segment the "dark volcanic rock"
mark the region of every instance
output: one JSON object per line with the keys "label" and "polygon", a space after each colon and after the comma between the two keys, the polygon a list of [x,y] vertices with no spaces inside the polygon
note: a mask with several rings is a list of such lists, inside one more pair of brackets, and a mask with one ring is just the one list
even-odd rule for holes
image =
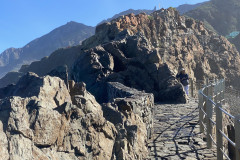
{"label": "dark volcanic rock", "polygon": [[[82,54],[73,67],[72,74],[72,78],[76,81],[84,81],[87,85],[90,92],[96,95],[98,101],[102,102],[106,101],[104,91],[106,90],[103,82],[119,82],[133,88],[144,90],[147,92],[154,93],[156,100],[176,102],[185,103],[186,101],[182,87],[175,79],[174,73],[170,69],[167,65],[162,62],[159,52],[155,49],[150,49],[148,42],[145,37],[131,36],[120,41],[116,41],[107,43],[89,50]],[[103,89],[101,93],[96,89],[101,86]],[[95,87],[97,83],[99,86]]]}
{"label": "dark volcanic rock", "polygon": [[[128,86],[146,90],[148,92],[151,90],[149,86],[153,87],[160,92],[165,90],[160,87],[172,88],[169,86],[174,85],[173,75],[177,73],[179,67],[184,67],[193,80],[197,79],[214,78],[226,78],[227,85],[232,85],[239,88],[240,87],[237,83],[240,73],[240,59],[239,54],[234,46],[226,39],[213,33],[205,28],[203,22],[194,21],[193,19],[180,16],[176,10],[172,9],[156,11],[150,15],[143,14],[135,15],[131,14],[115,20],[110,23],[106,23],[101,25],[96,28],[96,34],[92,37],[83,42],[86,49],[100,44],[107,52],[111,53],[118,64],[114,73],[109,76],[111,80],[112,76],[118,81]],[[160,68],[167,65],[166,70]],[[169,79],[170,81],[166,83],[165,79]],[[141,83],[141,81],[147,82],[143,85]],[[156,99],[160,98],[155,93]],[[160,71],[164,71],[168,74],[163,73]],[[157,85],[155,79],[157,79]],[[134,80],[135,78],[139,80]]]}
{"label": "dark volcanic rock", "polygon": [[65,64],[64,66],[60,66],[56,68],[47,74],[50,76],[53,76],[61,78],[63,80],[64,80],[65,83],[68,89],[68,68]]}
{"label": "dark volcanic rock", "polygon": [[[153,122],[154,116],[153,118],[154,112],[154,98],[153,94],[141,92],[135,89],[127,87],[117,82],[109,82],[107,87],[108,93],[108,98],[109,102],[111,102],[116,106],[119,111],[125,112],[129,112],[133,111],[133,112],[141,117],[143,122],[147,125],[146,126],[148,134],[148,138],[150,138],[152,133],[153,133]],[[105,117],[112,117],[110,116],[109,115]]]}

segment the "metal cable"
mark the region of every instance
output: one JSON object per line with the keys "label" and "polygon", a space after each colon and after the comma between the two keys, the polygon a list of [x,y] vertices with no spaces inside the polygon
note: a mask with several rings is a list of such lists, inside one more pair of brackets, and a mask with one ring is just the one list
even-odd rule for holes
{"label": "metal cable", "polygon": [[228,138],[227,135],[225,135],[221,130],[217,130],[222,134],[223,138],[224,136],[226,140],[227,139],[230,144],[231,142],[231,145],[235,147],[236,145],[233,141]]}

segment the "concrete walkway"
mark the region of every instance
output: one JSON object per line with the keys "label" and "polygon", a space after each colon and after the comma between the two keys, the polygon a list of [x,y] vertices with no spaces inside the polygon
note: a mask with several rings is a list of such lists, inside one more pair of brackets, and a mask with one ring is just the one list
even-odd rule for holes
{"label": "concrete walkway", "polygon": [[198,109],[197,102],[192,98],[188,104],[155,104],[154,134],[148,143],[150,154],[149,159],[154,160],[182,160],[180,159],[193,160],[197,159],[204,160],[210,160],[216,159],[216,147],[213,147],[213,149],[207,149],[205,140],[203,142],[204,136],[199,132],[198,115]]}

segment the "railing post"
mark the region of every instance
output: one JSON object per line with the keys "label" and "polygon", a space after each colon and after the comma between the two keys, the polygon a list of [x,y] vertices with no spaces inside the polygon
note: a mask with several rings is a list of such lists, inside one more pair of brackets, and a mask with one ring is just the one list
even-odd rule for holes
{"label": "railing post", "polygon": [[239,119],[240,121],[240,115],[236,115],[238,116],[235,116],[235,120],[234,124],[235,130],[235,144],[236,144],[235,148],[236,160],[239,160],[240,158],[240,135],[239,137],[240,133],[240,124]]}
{"label": "railing post", "polygon": [[[208,100],[212,98],[213,97],[209,96],[207,98],[206,105],[206,109],[207,117],[206,115],[207,119],[206,121],[207,125],[206,123],[207,127],[207,147],[210,149],[212,146],[212,141],[211,137],[212,133],[212,123],[210,119],[211,117],[212,119],[212,111],[213,113],[212,108],[212,103]],[[210,88],[209,89],[210,91]]]}
{"label": "railing post", "polygon": [[213,104],[208,100],[212,99],[213,91],[213,87],[214,86],[210,85],[207,90],[208,94],[207,92],[208,97],[207,98],[206,105],[207,121],[207,146],[208,148],[212,148],[212,141],[211,137],[212,133],[212,123],[210,119],[212,118],[213,110]]}
{"label": "railing post", "polygon": [[190,83],[191,91],[191,96],[194,97],[194,93],[192,92],[194,92],[193,79],[190,79]]}
{"label": "railing post", "polygon": [[225,80],[223,78],[223,89],[222,87],[223,91],[223,95],[222,97],[223,99],[223,103],[221,104],[225,104]]}
{"label": "railing post", "polygon": [[221,150],[223,145],[223,139],[222,134],[218,131],[221,130],[222,132],[222,112],[219,107],[221,107],[221,104],[219,103],[217,103],[216,108],[216,130],[217,146],[217,160],[223,160],[223,154]]}
{"label": "railing post", "polygon": [[203,120],[203,114],[202,110],[203,106],[203,96],[200,92],[200,90],[198,94],[199,102],[199,116],[200,130],[201,133],[204,133]]}
{"label": "railing post", "polygon": [[219,80],[215,79],[215,83],[214,90],[215,94],[214,92],[215,96],[214,102],[217,104],[218,103],[219,95],[218,97],[219,89],[218,81]]}
{"label": "railing post", "polygon": [[[206,86],[207,88],[207,85],[202,86],[206,88],[203,90],[203,94],[206,95],[203,97],[203,109],[206,114],[207,103],[207,99],[205,96],[209,96],[206,94],[208,94],[207,90]],[[206,119],[207,121],[206,116],[205,114],[203,122],[206,123]]]}
{"label": "railing post", "polygon": [[[209,79],[207,77],[206,82],[206,86],[210,85],[209,84]],[[208,95],[208,87],[206,87],[206,92]]]}
{"label": "railing post", "polygon": [[221,80],[219,84],[219,92],[220,90],[219,101],[222,103],[220,104],[224,104],[224,91],[225,89],[224,80]]}
{"label": "railing post", "polygon": [[212,100],[213,97],[213,87],[214,87],[212,83],[208,88],[208,97],[209,95]]}
{"label": "railing post", "polygon": [[216,96],[215,100],[216,98],[215,102],[218,103],[220,100],[220,88],[219,81],[217,81],[216,84]]}

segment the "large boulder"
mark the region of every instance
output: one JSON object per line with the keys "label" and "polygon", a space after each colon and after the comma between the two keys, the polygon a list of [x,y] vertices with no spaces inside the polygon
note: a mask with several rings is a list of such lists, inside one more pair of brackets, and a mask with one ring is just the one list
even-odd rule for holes
{"label": "large boulder", "polygon": [[[112,156],[111,148],[113,148],[116,131],[115,127],[103,117],[103,113],[101,107],[96,101],[94,97],[85,90],[82,90],[82,94],[71,96],[63,80],[56,77],[52,77],[48,76],[44,77],[38,77],[36,74],[30,73],[20,79],[20,81],[15,85],[10,86],[1,90],[1,93],[7,93],[5,94],[1,94],[0,104],[1,126],[0,135],[1,133],[0,145],[2,156],[12,159],[29,159],[43,157],[50,157],[50,159],[59,159],[62,157],[69,157],[66,159],[77,159],[77,157],[90,157],[87,159],[110,159]],[[72,153],[72,155],[65,155],[62,153]],[[74,99],[73,104],[71,99]]]}
{"label": "large boulder", "polygon": [[[192,19],[181,16],[175,9],[163,9],[155,12],[150,15],[142,14],[137,15],[131,14],[120,17],[110,22],[99,25],[96,29],[96,34],[83,42],[83,53],[73,66],[71,77],[76,81],[83,81],[87,84],[89,91],[95,95],[98,101],[103,102],[107,100],[101,95],[105,95],[103,91],[107,88],[104,82],[119,82],[129,87],[136,88],[154,94],[156,101],[163,101],[183,103],[186,102],[185,94],[181,85],[176,81],[175,77],[178,72],[178,69],[184,67],[189,76],[194,81],[199,80],[219,78],[226,78],[226,84],[236,87],[240,87],[237,83],[240,75],[240,57],[235,47],[223,37],[219,36],[205,28],[203,23]],[[100,91],[95,88],[101,88]]]}
{"label": "large boulder", "polygon": [[101,46],[98,46],[83,53],[75,63],[72,70],[72,78],[76,81],[84,81],[87,85],[89,91],[94,94],[99,102],[107,102],[106,96],[106,82],[119,82],[129,87],[134,88],[145,91],[150,93],[154,93],[155,97],[157,101],[166,101],[182,103],[186,103],[186,97],[182,87],[175,79],[175,74],[166,63],[163,63],[158,50],[152,50],[148,48],[144,45],[147,40],[144,37],[139,39],[136,35],[131,37],[129,37],[122,41],[111,42]]}
{"label": "large boulder", "polygon": [[11,85],[7,87],[0,89],[0,98],[3,98],[11,96],[18,96],[23,98],[27,97],[31,97],[35,96],[39,102],[39,103],[42,102],[39,105],[43,106],[45,108],[56,108],[56,107],[61,105],[65,102],[71,102],[71,98],[69,95],[67,88],[65,84],[60,78],[56,77],[44,76],[46,77],[40,77],[34,73],[29,72],[24,76],[20,79],[16,85]]}
{"label": "large boulder", "polygon": [[108,160],[113,159],[143,159],[147,157],[148,151],[146,146],[147,132],[147,128],[145,123],[141,117],[133,112],[127,112],[115,109],[115,112],[119,115],[120,120],[116,123],[111,121],[103,112],[106,111],[86,89],[86,84],[82,83],[69,82],[69,91],[63,80],[57,77],[53,77],[49,76],[41,77],[33,73],[28,73],[20,79],[16,85],[11,85],[0,90],[1,95],[0,102],[0,148],[1,158],[14,160],[25,159],[29,160],[36,159],[54,159],[58,160],[65,159],[73,160],[82,159],[104,159]]}

